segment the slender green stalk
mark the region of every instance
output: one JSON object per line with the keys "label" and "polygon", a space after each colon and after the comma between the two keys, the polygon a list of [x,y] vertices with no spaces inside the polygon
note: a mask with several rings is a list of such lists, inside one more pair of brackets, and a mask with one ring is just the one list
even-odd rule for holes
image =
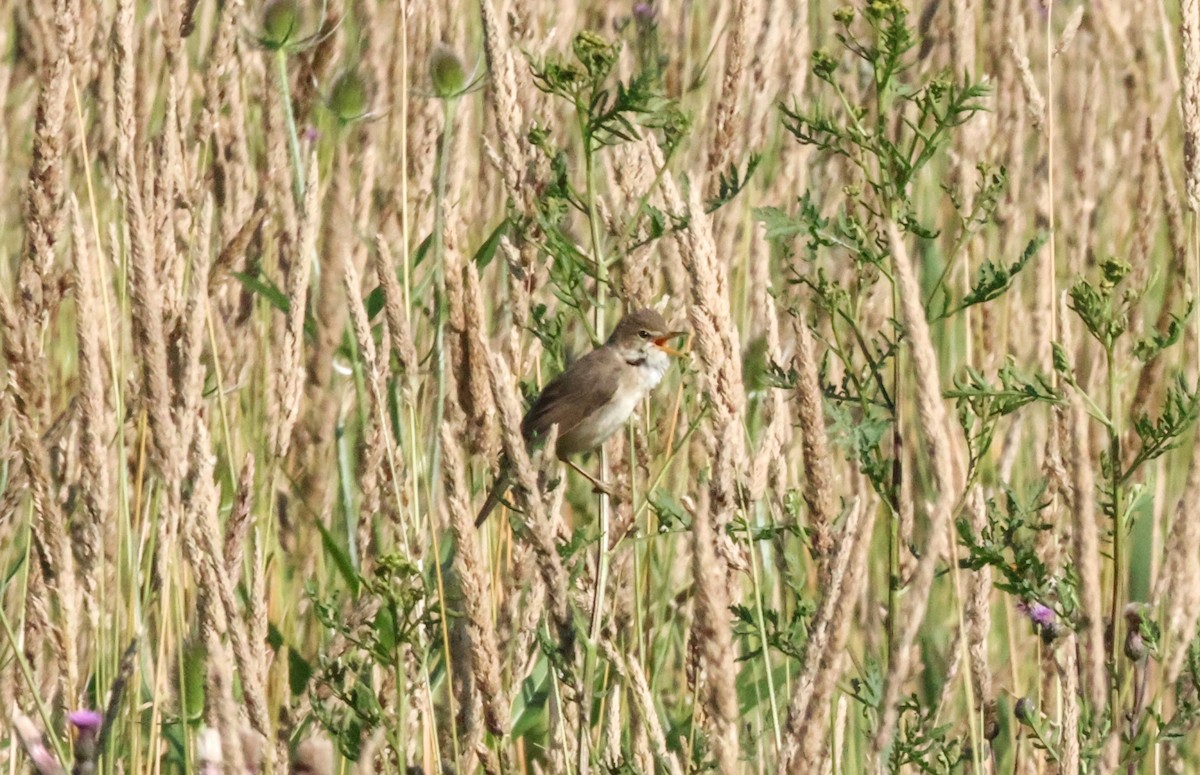
{"label": "slender green stalk", "polygon": [[434,348],[435,381],[437,392],[435,403],[432,443],[430,457],[429,495],[431,502],[436,496],[440,479],[441,455],[440,429],[444,418],[446,397],[445,390],[446,357],[445,336],[447,313],[445,263],[445,203],[449,155],[452,142],[453,128],[458,98],[453,96],[444,99],[444,123],[435,178],[434,221],[430,244],[435,270],[435,308],[436,322]]}
{"label": "slender green stalk", "polygon": [[[452,143],[454,123],[458,100],[457,95],[443,98],[444,120],[435,180],[434,223],[430,242],[435,275],[435,308],[436,322],[434,346],[435,381],[436,391],[431,447],[429,458],[428,503],[435,503],[440,487],[441,451],[441,428],[445,414],[446,394],[446,368],[447,364],[445,331],[448,311],[446,294],[445,241],[445,206],[449,156]],[[438,530],[432,510],[429,515],[429,527],[434,555],[434,569],[439,602],[445,611],[445,589],[441,569]],[[451,677],[454,667],[449,648],[449,636],[446,618],[441,616],[443,647],[447,678]],[[451,725],[451,732],[454,760],[457,764],[460,759],[460,747],[456,725]],[[455,715],[453,692],[448,692],[451,716]]]}
{"label": "slender green stalk", "polygon": [[293,192],[297,207],[302,206],[306,187],[305,182],[305,168],[301,155],[299,140],[290,92],[290,86],[287,63],[287,54],[286,47],[281,47],[276,50],[274,55],[279,83],[281,100],[285,125],[288,131],[288,138],[293,170]]}
{"label": "slender green stalk", "polygon": [[759,633],[763,665],[765,673],[770,709],[775,752],[778,757],[782,749],[782,733],[779,715],[777,695],[772,670],[764,610],[763,589],[763,580],[760,575],[765,572],[765,568],[760,570],[758,552],[750,530],[747,530],[746,535],[752,575],[752,583],[755,605],[756,623]]}
{"label": "slender green stalk", "polygon": [[1112,629],[1112,636],[1109,642],[1110,649],[1109,660],[1113,677],[1109,681],[1111,693],[1110,705],[1112,713],[1116,713],[1120,681],[1119,646],[1123,641],[1121,630],[1122,621],[1120,605],[1123,569],[1125,564],[1124,529],[1122,510],[1121,486],[1122,453],[1120,420],[1117,403],[1117,382],[1114,370],[1115,364],[1115,345],[1108,341],[1105,348],[1106,352],[1109,426],[1109,468],[1112,503],[1113,557],[1113,571],[1111,585],[1110,618]]}
{"label": "slender green stalk", "polygon": [[[587,772],[588,760],[587,745],[590,734],[591,700],[593,696],[597,654],[596,644],[600,635],[609,569],[610,507],[608,494],[600,491],[597,496],[599,529],[597,552],[597,571],[582,684],[579,692],[581,700],[577,766],[581,773]],[[605,308],[607,301],[607,266],[604,258],[597,201],[594,152],[588,131],[585,107],[580,105],[578,113],[584,153],[586,197],[593,260],[596,282],[596,302],[594,310],[594,326],[597,336],[602,336],[605,329]],[[609,472],[607,453],[602,446],[599,453],[600,479],[606,482]]]}

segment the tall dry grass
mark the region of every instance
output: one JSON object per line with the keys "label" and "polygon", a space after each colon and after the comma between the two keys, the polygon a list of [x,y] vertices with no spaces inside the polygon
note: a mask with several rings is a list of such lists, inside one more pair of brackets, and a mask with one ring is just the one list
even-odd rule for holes
{"label": "tall dry grass", "polygon": [[[324,2],[0,0],[0,345],[0,701],[12,727],[0,754],[5,771],[154,772],[830,772],[1188,772],[1195,769],[1200,686],[1195,436],[1186,416],[1170,449],[1142,462],[1145,424],[1172,410],[1176,375],[1195,393],[1200,277],[1200,11],[1195,0],[1118,3],[928,0],[907,10],[921,36],[901,81],[920,84],[939,73],[988,79],[989,95],[905,195],[908,210],[870,211],[870,182],[895,171],[795,142],[777,107],[873,104],[871,69],[837,43],[836,2],[743,0],[736,3]],[[621,312],[649,304],[691,329],[687,354],[604,452],[614,495],[604,496],[518,432],[527,400],[571,359],[602,341]],[[579,141],[586,111],[544,88],[538,69],[571,53],[581,30],[623,43],[608,84],[661,65],[661,89],[691,120],[678,145],[662,143],[663,127],[630,122],[628,142],[589,149]],[[992,446],[976,456],[954,397],[972,368],[996,383],[1003,367],[1042,375],[1054,397],[996,421]],[[793,214],[806,191],[817,217],[860,217],[880,263],[867,271],[845,243],[776,240],[761,207]],[[1111,307],[1138,334],[1106,347],[1077,316],[1076,281],[1101,278],[1113,256],[1131,264]],[[931,298],[939,275],[959,299],[987,267],[1008,266],[1039,231],[1048,237],[1001,297],[946,318]],[[503,456],[512,465],[511,503],[479,531],[472,524]],[[853,404],[848,385],[877,382],[893,401],[884,431],[878,405]],[[843,317],[803,275],[816,268],[855,299]],[[741,193],[711,208],[731,167],[743,173],[752,153],[762,159]],[[832,55],[842,104],[812,72],[814,50]],[[885,456],[893,500],[872,486],[868,445]],[[995,210],[964,239],[964,213],[983,201]],[[918,236],[904,215],[939,227]],[[1154,336],[1177,343],[1146,357]],[[1003,189],[980,188],[1003,166]],[[75,711],[102,711],[102,728]]]}

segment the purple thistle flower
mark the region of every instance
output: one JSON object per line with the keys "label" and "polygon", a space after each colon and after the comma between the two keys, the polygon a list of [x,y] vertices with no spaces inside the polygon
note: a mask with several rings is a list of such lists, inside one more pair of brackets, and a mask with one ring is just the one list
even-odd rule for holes
{"label": "purple thistle flower", "polygon": [[89,709],[74,710],[68,714],[68,720],[75,729],[76,733],[75,750],[75,761],[72,771],[73,775],[90,775],[96,772],[96,763],[99,753],[99,739],[103,723],[102,713]]}
{"label": "purple thistle flower", "polygon": [[647,23],[652,22],[657,18],[658,10],[652,3],[646,2],[638,2],[633,6],[632,13],[635,19],[641,23]]}
{"label": "purple thistle flower", "polygon": [[1017,608],[1029,618],[1032,623],[1040,629],[1042,629],[1053,626],[1056,620],[1055,612],[1049,607],[1038,602],[1026,603],[1022,601],[1017,604]]}
{"label": "purple thistle flower", "polygon": [[102,726],[103,720],[103,715],[98,711],[87,709],[74,710],[68,714],[68,720],[76,729],[80,735],[91,734],[97,734]]}

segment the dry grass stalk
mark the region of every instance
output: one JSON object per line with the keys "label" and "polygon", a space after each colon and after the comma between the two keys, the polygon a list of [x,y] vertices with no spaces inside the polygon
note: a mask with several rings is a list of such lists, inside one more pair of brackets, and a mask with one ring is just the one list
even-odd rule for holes
{"label": "dry grass stalk", "polygon": [[[186,286],[184,279],[186,263],[177,248],[174,212],[178,202],[184,206],[186,213],[191,214],[183,202],[185,195],[181,179],[184,175],[178,113],[179,90],[173,77],[167,79],[162,134],[155,140],[152,161],[144,169],[146,180],[144,204],[155,238],[153,250],[158,271],[164,321],[169,325],[178,318],[182,305],[181,296]],[[186,440],[180,440],[180,447],[186,449]],[[204,255],[204,262],[207,268],[208,256],[207,250]]]}
{"label": "dry grass stalk", "polygon": [[695,618],[691,637],[698,646],[701,663],[708,677],[703,692],[706,719],[710,727],[710,741],[719,771],[727,774],[737,772],[740,753],[738,730],[738,703],[734,684],[737,671],[729,621],[729,596],[724,563],[718,558],[714,520],[708,499],[703,497],[697,508],[693,510],[692,533],[692,571],[695,582]]}
{"label": "dry grass stalk", "polygon": [[[209,620],[207,627],[217,634],[226,630],[231,640],[235,662],[243,690],[242,697],[250,721],[256,732],[269,737],[271,733],[263,677],[260,671],[259,655],[251,643],[247,626],[236,597],[237,577],[228,575],[223,540],[218,522],[219,492],[213,477],[215,461],[206,424],[198,423],[190,458],[191,495],[185,503],[187,515],[183,546],[198,580],[211,597],[207,609]],[[221,661],[217,670],[227,670],[229,663]],[[215,655],[224,651],[210,652],[210,659]]]}
{"label": "dry grass stalk", "polygon": [[107,324],[101,296],[104,292],[98,257],[89,249],[77,203],[72,196],[70,205],[75,281],[76,325],[79,359],[80,454],[82,471],[81,481],[84,505],[83,517],[73,524],[73,544],[87,609],[97,616],[99,611],[95,604],[97,564],[105,557],[108,517],[111,510],[110,465],[106,444],[112,433],[106,397],[106,363],[102,353],[101,335]]}
{"label": "dry grass stalk", "polygon": [[304,447],[304,457],[293,462],[300,470],[300,496],[324,519],[328,519],[336,487],[325,473],[334,460],[334,442],[341,402],[341,393],[336,387],[334,364],[343,340],[349,306],[343,275],[345,262],[351,262],[360,275],[360,241],[355,233],[356,182],[354,165],[344,144],[337,147],[325,209],[314,217],[320,224],[319,276],[313,278],[316,283],[312,315],[316,325],[315,341],[306,354],[306,380],[303,391],[305,415],[298,431]]}
{"label": "dry grass stalk", "polygon": [[217,584],[223,575],[215,572],[215,557],[207,557],[203,544],[206,532],[201,524],[218,505],[218,497],[212,478],[215,459],[204,446],[206,436],[201,432],[196,437],[190,456],[190,477],[195,487],[186,505],[189,513],[188,527],[182,536],[184,551],[199,581],[196,607],[200,630],[207,652],[208,687],[205,693],[206,717],[209,724],[219,731],[219,750],[226,761],[237,762],[242,760],[240,730],[242,725],[241,714],[233,697],[233,671],[229,668],[235,663],[230,657],[223,635],[229,626]]}
{"label": "dry grass stalk", "polygon": [[950,0],[949,6],[950,18],[950,47],[953,73],[973,75],[976,69],[976,0]]}
{"label": "dry grass stalk", "polygon": [[[1162,144],[1147,138],[1148,143],[1153,142],[1153,150],[1171,254],[1171,259],[1165,270],[1161,305],[1153,328],[1161,333],[1166,331],[1174,314],[1178,314],[1179,303],[1185,289],[1188,275],[1188,233],[1177,191]],[[1130,407],[1143,412],[1157,392],[1161,392],[1166,364],[1164,357],[1156,357],[1143,365]],[[1142,229],[1137,228],[1137,239],[1144,240],[1148,250],[1150,235],[1140,236]],[[1126,441],[1129,454],[1133,454],[1136,447]],[[1145,178],[1150,179],[1148,169]],[[1130,437],[1135,432],[1131,428]]]}
{"label": "dry grass stalk", "polygon": [[898,227],[892,222],[888,222],[888,235],[904,322],[910,341],[916,385],[917,410],[932,469],[936,493],[929,520],[929,539],[901,605],[895,648],[883,691],[881,721],[872,746],[873,754],[878,757],[891,743],[897,719],[897,705],[903,685],[908,681],[914,656],[913,644],[924,619],[936,567],[949,545],[954,504],[961,487],[954,471],[955,454],[951,445],[936,358],[916,276]]}
{"label": "dry grass stalk", "polygon": [[[1128,259],[1133,268],[1130,279],[1133,287],[1145,287],[1150,275],[1151,265],[1150,255],[1152,240],[1161,223],[1156,202],[1154,185],[1156,178],[1154,173],[1156,145],[1152,120],[1147,119],[1140,135],[1137,186],[1133,207],[1133,227],[1128,250]],[[1142,386],[1147,380],[1144,367],[1134,394],[1135,405],[1144,405],[1150,385]],[[1131,312],[1130,330],[1139,330],[1142,326],[1142,311],[1139,307]]]}
{"label": "dry grass stalk", "polygon": [[1015,64],[1020,77],[1020,82],[1024,93],[1027,111],[1035,129],[1040,133],[1044,132],[1047,119],[1047,103],[1030,68],[1029,58],[1020,49],[1016,40],[1010,38],[1008,42],[1010,54]]}
{"label": "dry grass stalk", "polygon": [[1189,209],[1194,213],[1200,213],[1200,0],[1181,0],[1180,14],[1184,69],[1182,80],[1181,106],[1184,132],[1184,158],[1186,173],[1186,196]]}
{"label": "dry grass stalk", "polygon": [[1077,658],[1077,643],[1073,634],[1069,634],[1059,645],[1055,653],[1055,661],[1061,686],[1062,706],[1062,747],[1060,753],[1060,773],[1080,772],[1080,741],[1079,668]]}
{"label": "dry grass stalk", "polygon": [[[51,273],[55,258],[55,246],[61,225],[63,191],[64,119],[66,111],[68,86],[72,71],[69,54],[75,43],[77,10],[69,0],[58,0],[54,3],[55,53],[42,76],[37,105],[32,158],[25,197],[26,257],[20,271],[24,306],[39,306],[49,292],[47,287],[52,281]],[[40,322],[45,323],[47,309],[37,310]]]}
{"label": "dry grass stalk", "polygon": [[[993,695],[992,674],[988,664],[988,636],[991,630],[991,597],[993,574],[990,565],[970,574],[964,614],[972,684],[974,688],[976,702],[979,707],[986,707]],[[986,526],[987,510],[982,487],[976,486],[970,499],[969,513],[973,530],[978,536]]]}
{"label": "dry grass stalk", "polygon": [[[463,329],[458,336],[462,369],[461,378],[467,385],[460,385],[461,396],[468,423],[466,436],[473,451],[489,459],[495,457],[499,444],[495,420],[496,411],[489,384],[487,361],[487,326],[488,316],[477,268],[473,261],[466,261],[462,268],[461,289],[463,296]],[[447,283],[448,293],[451,286]]]}
{"label": "dry grass stalk", "polygon": [[408,376],[410,382],[415,379],[418,362],[418,358],[413,338],[412,329],[406,310],[408,306],[397,280],[395,263],[388,242],[379,234],[376,239],[376,276],[385,298],[385,312],[388,335],[387,340],[391,353],[396,359],[399,370]]}
{"label": "dry grass stalk", "polygon": [[[761,433],[749,476],[749,497],[753,500],[761,500],[768,490],[768,484],[776,491],[786,490],[786,483],[780,481],[784,474],[784,451],[792,438],[791,417],[787,409],[785,392],[778,390],[769,390],[764,403],[765,427]],[[751,280],[755,318],[763,330],[764,358],[767,365],[776,366],[785,362],[780,336],[779,318],[772,287],[772,270],[769,251],[765,246],[755,252],[751,262]]]}
{"label": "dry grass stalk", "polygon": [[[515,493],[526,514],[530,537],[533,541],[539,570],[545,584],[550,611],[560,628],[569,628],[569,591],[571,587],[555,542],[558,531],[555,526],[558,515],[550,513],[541,495],[537,473],[520,431],[523,412],[514,377],[506,362],[497,354],[489,353],[490,376],[495,402],[499,416],[504,453],[514,471]],[[551,437],[546,443],[544,454],[549,458],[555,439]]]}
{"label": "dry grass stalk", "polygon": [[[690,283],[689,319],[694,347],[702,365],[701,384],[712,405],[712,424],[709,449],[712,460],[711,488],[714,532],[722,537],[737,502],[737,477],[748,469],[743,424],[745,393],[742,380],[739,337],[731,315],[726,263],[718,258],[712,231],[712,217],[705,215],[698,191],[693,189],[686,209],[689,219],[688,228],[680,239],[682,258]],[[663,180],[668,203],[679,212],[684,209],[671,180]],[[727,543],[723,541],[719,553],[726,562],[737,561]]]}
{"label": "dry grass stalk", "polygon": [[273,429],[272,447],[279,458],[286,458],[292,441],[292,431],[300,414],[305,378],[303,355],[304,325],[311,271],[315,259],[319,223],[317,157],[315,151],[309,159],[307,183],[297,252],[291,263],[287,286],[288,310],[281,351],[278,362],[276,382],[279,396],[279,419]]}
{"label": "dry grass stalk", "polygon": [[1200,555],[1196,552],[1200,542],[1200,520],[1196,519],[1193,510],[1200,497],[1200,456],[1193,455],[1188,465],[1186,483],[1175,505],[1173,521],[1165,544],[1163,561],[1159,569],[1151,599],[1155,606],[1163,606],[1163,642],[1168,650],[1164,660],[1165,681],[1173,684],[1183,667],[1188,645],[1195,633],[1200,616]]}
{"label": "dry grass stalk", "polygon": [[[846,648],[855,618],[850,615],[863,589],[867,574],[867,554],[870,543],[870,534],[878,510],[873,510],[867,515],[866,524],[859,530],[860,536],[856,543],[857,556],[851,563],[843,589],[842,603],[845,613],[835,620],[829,650],[823,660],[813,684],[813,695],[808,704],[808,718],[803,728],[799,761],[815,761],[828,767],[836,756],[830,750],[827,733],[831,708],[830,704],[849,659]],[[844,736],[846,707],[846,696],[840,696],[838,703],[838,726]],[[843,745],[836,734],[833,741],[833,752],[842,751]]]}
{"label": "dry grass stalk", "polygon": [[664,730],[660,721],[654,698],[649,687],[642,664],[627,653],[617,649],[608,638],[599,643],[605,658],[629,689],[631,708],[631,717],[635,716],[644,722],[644,730],[652,747],[653,759],[652,764],[672,775],[682,775],[683,770],[678,758],[669,751]]}
{"label": "dry grass stalk", "polygon": [[823,584],[824,593],[813,618],[802,667],[792,692],[777,771],[782,774],[816,766],[820,758],[820,736],[811,734],[809,727],[824,730],[827,722],[832,688],[840,672],[840,659],[864,575],[861,562],[868,546],[877,508],[865,508],[856,500],[848,511],[843,530],[828,562],[827,582]]}
{"label": "dry grass stalk", "polygon": [[171,413],[172,395],[164,328],[163,301],[153,249],[155,241],[145,199],[150,194],[140,186],[135,154],[138,147],[137,114],[135,83],[136,53],[134,46],[135,4],[133,0],[120,0],[117,9],[114,40],[116,66],[115,97],[118,129],[116,179],[124,204],[129,233],[129,290],[135,346],[142,365],[145,404],[152,430],[152,459],[167,482],[181,480],[183,456],[177,446],[177,433]]}
{"label": "dry grass stalk", "polygon": [[[755,0],[736,0],[732,29],[726,42],[725,61],[720,97],[713,112],[714,132],[707,155],[707,170],[719,173],[727,168],[734,152],[735,138],[743,133],[743,122],[738,122],[739,107],[744,91],[746,52],[752,18],[762,16],[757,12]],[[710,184],[715,191],[717,175],[709,174]]]}
{"label": "dry grass stalk", "polygon": [[517,99],[518,89],[516,70],[517,66],[505,32],[501,30],[497,12],[492,0],[480,0],[485,52],[489,69],[492,74],[489,102],[499,138],[498,168],[508,194],[513,201],[527,206],[531,192],[523,187],[527,163],[521,140],[523,115],[521,106]]}
{"label": "dry grass stalk", "polygon": [[[1081,398],[1073,392],[1070,407],[1070,458],[1073,521],[1072,538],[1073,563],[1079,580],[1078,590],[1080,609],[1086,621],[1080,635],[1083,664],[1079,669],[1087,699],[1097,712],[1104,707],[1107,687],[1104,665],[1105,657],[1103,598],[1101,590],[1099,532],[1094,496],[1094,477],[1090,439],[1090,418]],[[1063,326],[1064,338],[1068,333],[1068,326]]]}
{"label": "dry grass stalk", "polygon": [[454,565],[460,588],[465,616],[464,621],[470,645],[470,664],[477,692],[482,701],[484,718],[489,732],[500,737],[507,735],[511,724],[506,692],[501,685],[497,638],[491,608],[487,600],[487,585],[485,579],[485,564],[478,545],[479,532],[474,525],[474,512],[471,505],[462,446],[458,442],[463,432],[462,411],[454,402],[453,371],[447,373],[447,408],[446,419],[441,428],[445,494],[450,526],[455,538]]}
{"label": "dry grass stalk", "polygon": [[[203,397],[206,371],[202,359],[205,346],[208,341],[209,275],[208,251],[204,250],[192,262],[192,273],[186,306],[179,318],[169,355],[171,368],[176,384],[176,392],[173,404],[174,421],[180,446],[190,447]],[[206,224],[212,220],[212,200],[207,196],[199,217]]]}
{"label": "dry grass stalk", "polygon": [[[1070,271],[1074,274],[1082,273],[1088,262],[1088,256],[1092,247],[1092,221],[1096,206],[1096,192],[1098,187],[1095,180],[1098,163],[1096,156],[1098,99],[1102,91],[1099,65],[1093,65],[1087,78],[1082,107],[1079,116],[1079,133],[1074,149],[1074,183],[1071,187],[1075,200],[1074,212],[1071,217],[1075,225],[1073,237],[1074,247],[1069,260]],[[1084,6],[1078,6],[1077,11],[1082,12]]]}
{"label": "dry grass stalk", "polygon": [[[78,658],[73,638],[79,632],[74,560],[67,534],[66,519],[54,495],[47,450],[37,432],[32,408],[36,403],[34,387],[44,380],[36,365],[24,361],[24,354],[16,337],[5,335],[3,349],[10,376],[8,388],[15,411],[12,417],[16,439],[29,479],[34,518],[31,535],[44,587],[31,581],[28,589],[29,605],[49,610],[48,599],[53,598],[58,606],[58,621],[52,621],[47,617],[31,616],[32,623],[41,622],[49,628],[54,643],[58,668],[56,694],[63,703],[72,704],[80,688]],[[20,331],[17,313],[7,293],[0,289],[0,332]]]}
{"label": "dry grass stalk", "polygon": [[796,411],[802,445],[804,465],[804,496],[809,512],[809,527],[812,550],[817,557],[825,556],[833,546],[831,531],[836,514],[833,485],[833,474],[824,417],[824,398],[820,387],[816,354],[806,321],[797,319],[794,326],[796,346],[794,365],[797,375],[797,394]]}
{"label": "dry grass stalk", "polygon": [[224,546],[222,554],[225,572],[231,579],[241,578],[247,533],[251,522],[251,512],[253,504],[255,473],[255,459],[253,454],[247,454],[239,476],[237,487],[229,517],[226,523],[224,534]]}

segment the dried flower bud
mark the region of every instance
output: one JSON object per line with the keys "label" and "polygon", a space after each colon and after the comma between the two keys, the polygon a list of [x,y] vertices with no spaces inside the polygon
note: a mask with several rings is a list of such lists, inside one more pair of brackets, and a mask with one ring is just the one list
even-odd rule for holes
{"label": "dried flower bud", "polygon": [[462,61],[455,52],[443,44],[439,43],[435,46],[430,58],[430,71],[433,93],[440,98],[454,97],[462,93],[467,87],[467,76]]}
{"label": "dried flower bud", "polygon": [[998,706],[996,700],[990,700],[984,705],[983,712],[983,730],[984,738],[990,742],[995,740],[1000,735],[1000,723]]}
{"label": "dried flower bud", "polygon": [[1062,635],[1062,626],[1057,622],[1052,622],[1040,628],[1040,637],[1044,644],[1050,645]]}
{"label": "dried flower bud", "polygon": [[335,80],[329,94],[328,105],[331,111],[343,122],[348,123],[362,118],[369,113],[371,94],[367,83],[356,68],[349,68],[341,73]]}
{"label": "dried flower bud", "polygon": [[1139,662],[1145,658],[1148,653],[1148,649],[1144,640],[1139,630],[1133,629],[1129,629],[1126,634],[1124,646],[1124,653],[1127,658],[1134,662]]}
{"label": "dried flower bud", "polygon": [[1143,633],[1144,618],[1141,605],[1137,603],[1130,603],[1124,609],[1123,613],[1126,624],[1126,635],[1124,645],[1124,655],[1133,662],[1138,662],[1146,658],[1150,650]]}
{"label": "dried flower bud", "polygon": [[1131,629],[1140,629],[1143,621],[1142,610],[1141,605],[1135,602],[1131,602],[1124,607],[1123,612],[1123,616],[1126,622],[1127,627]]}
{"label": "dried flower bud", "polygon": [[300,12],[298,0],[272,0],[263,11],[262,22],[262,33],[259,40],[262,45],[274,51],[282,48],[293,39],[297,30],[300,26]]}

